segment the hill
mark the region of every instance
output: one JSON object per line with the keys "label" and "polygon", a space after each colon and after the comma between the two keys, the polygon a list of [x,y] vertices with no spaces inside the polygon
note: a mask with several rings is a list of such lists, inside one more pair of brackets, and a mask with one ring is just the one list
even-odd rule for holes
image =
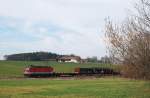
{"label": "hill", "polygon": [[22,53],[16,54],[6,55],[4,56],[6,60],[12,60],[17,61],[15,60],[20,61],[40,61],[52,59],[56,59],[55,60],[59,57],[61,57],[61,55],[55,53],[47,52],[32,52],[30,53]]}

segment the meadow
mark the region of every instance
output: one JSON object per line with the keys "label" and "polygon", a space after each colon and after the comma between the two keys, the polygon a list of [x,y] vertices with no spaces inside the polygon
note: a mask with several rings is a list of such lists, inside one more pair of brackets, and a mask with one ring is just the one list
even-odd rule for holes
{"label": "meadow", "polygon": [[75,79],[75,78],[68,80],[60,79],[54,78],[56,79],[12,79],[14,80],[6,79],[0,80],[0,98],[150,98],[150,83],[149,81],[135,80],[124,79],[122,78],[111,77],[111,78],[83,79]]}
{"label": "meadow", "polygon": [[108,64],[92,63],[87,63],[83,64],[77,63],[62,63],[51,61],[0,61],[0,78],[8,78],[23,77],[23,72],[25,67],[27,67],[27,66],[32,64],[33,65],[41,65],[52,66],[54,68],[55,72],[73,72],[74,70],[74,68],[79,67],[110,67],[115,69],[118,68],[114,65]]}
{"label": "meadow", "polygon": [[150,98],[150,81],[138,80],[134,80],[117,77],[94,78],[92,77],[83,78],[79,77],[65,78],[23,78],[23,71],[25,67],[32,64],[37,65],[49,65],[53,67],[54,67],[56,72],[73,72],[74,67],[109,67],[118,70],[119,67],[114,65],[107,64],[89,63],[82,64],[70,63],[64,63],[41,61],[0,61],[0,98]]}

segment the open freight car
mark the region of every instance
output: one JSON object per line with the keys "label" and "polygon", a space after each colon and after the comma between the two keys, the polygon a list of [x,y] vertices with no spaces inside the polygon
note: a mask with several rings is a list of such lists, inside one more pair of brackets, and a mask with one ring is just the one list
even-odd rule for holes
{"label": "open freight car", "polygon": [[97,67],[93,67],[91,68],[75,68],[75,73],[79,75],[95,75],[93,74],[98,75],[98,74],[101,75],[114,75],[118,73],[116,72],[112,69],[108,68],[101,68]]}
{"label": "open freight car", "polygon": [[53,75],[54,71],[54,69],[50,66],[39,66],[35,65],[37,66],[33,65],[29,65],[31,66],[26,67],[24,71],[24,76],[31,77],[37,77],[35,76],[40,77],[41,76],[42,77],[49,76]]}

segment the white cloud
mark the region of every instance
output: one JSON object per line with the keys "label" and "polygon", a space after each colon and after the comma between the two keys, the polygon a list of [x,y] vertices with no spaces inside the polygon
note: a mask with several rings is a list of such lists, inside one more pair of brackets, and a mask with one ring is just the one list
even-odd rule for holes
{"label": "white cloud", "polygon": [[90,24],[94,27],[99,23],[103,21],[105,17],[110,16],[118,18],[119,16],[124,17],[122,14],[124,14],[125,8],[130,2],[129,1],[111,0],[20,0],[1,0],[0,3],[0,15],[10,16],[14,17],[27,19],[30,20],[44,20],[49,21],[68,28],[80,28],[85,27],[85,26]]}

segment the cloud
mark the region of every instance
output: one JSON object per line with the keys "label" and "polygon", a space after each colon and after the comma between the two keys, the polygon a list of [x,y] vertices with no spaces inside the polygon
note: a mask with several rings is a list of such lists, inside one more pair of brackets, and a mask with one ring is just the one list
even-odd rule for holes
{"label": "cloud", "polygon": [[91,56],[95,56],[95,55],[99,57],[105,55],[106,50],[104,40],[103,42],[104,36],[104,19],[108,16],[112,17],[113,19],[118,21],[123,19],[125,16],[125,9],[132,4],[129,3],[133,0],[126,0],[122,1],[118,0],[0,0],[0,35],[1,33],[0,46],[1,50],[0,51],[2,55],[7,54],[18,52],[43,51],[51,51],[64,54],[74,53],[83,57]]}

